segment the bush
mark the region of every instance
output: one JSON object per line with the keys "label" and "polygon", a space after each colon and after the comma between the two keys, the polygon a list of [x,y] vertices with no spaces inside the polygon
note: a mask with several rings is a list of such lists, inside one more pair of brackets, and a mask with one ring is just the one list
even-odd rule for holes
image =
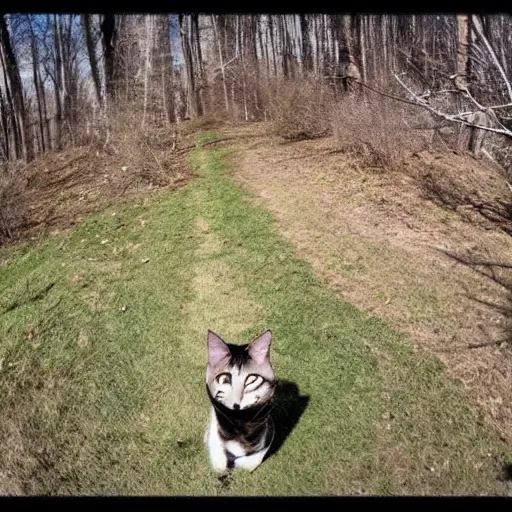
{"label": "bush", "polygon": [[126,168],[121,187],[136,188],[141,185],[156,186],[166,186],[172,183],[175,177],[174,168],[177,164],[175,151],[178,147],[177,127],[168,125],[164,123],[160,125],[154,121],[148,116],[146,124],[142,126],[140,121],[142,117],[142,112],[136,110],[132,112],[120,111],[113,115],[110,123],[111,131],[110,143],[112,163],[116,162],[117,168]]}
{"label": "bush", "polygon": [[486,136],[488,143],[489,151],[499,165],[503,167],[505,174],[506,181],[512,182],[512,145],[511,140],[504,136],[488,133]]}
{"label": "bush", "polygon": [[425,136],[420,131],[413,128],[418,122],[418,111],[397,102],[381,97],[367,97],[363,99],[350,96],[341,101],[334,110],[333,123],[333,133],[341,149],[354,154],[363,160],[365,165],[386,168],[395,168],[400,165],[409,153],[425,149],[429,142]]}
{"label": "bush", "polygon": [[270,95],[270,103],[269,108],[275,134],[286,140],[298,140],[311,139],[327,135],[331,129],[331,110],[334,103],[332,93],[326,86],[320,83],[304,79],[279,81],[274,93]]}
{"label": "bush", "polygon": [[23,196],[26,186],[26,182],[25,173],[20,169],[10,168],[0,172],[0,245],[7,240],[15,237],[24,223],[26,218]]}

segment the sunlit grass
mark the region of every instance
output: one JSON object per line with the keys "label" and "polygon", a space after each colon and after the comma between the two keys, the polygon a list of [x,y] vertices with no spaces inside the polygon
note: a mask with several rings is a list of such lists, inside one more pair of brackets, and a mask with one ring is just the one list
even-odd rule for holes
{"label": "sunlit grass", "polygon": [[[385,323],[357,310],[324,287],[309,265],[297,257],[293,247],[277,234],[271,214],[250,204],[243,189],[229,179],[230,151],[201,149],[202,144],[220,138],[220,134],[201,134],[191,162],[200,177],[183,189],[159,199],[134,201],[89,218],[73,232],[20,248],[6,248],[0,251],[0,304],[1,412],[3,487],[17,485],[20,492],[46,494],[253,494],[444,494],[505,493],[498,474],[508,455],[504,447],[481,427],[476,412],[466,395],[446,377],[440,364],[413,353],[406,340],[394,333]],[[279,379],[297,384],[299,394],[309,399],[306,409],[280,450],[253,474],[237,473],[230,487],[222,490],[210,470],[202,441],[209,410],[204,388],[207,329],[212,329],[234,342],[246,342],[266,328],[274,332],[272,355]]]}

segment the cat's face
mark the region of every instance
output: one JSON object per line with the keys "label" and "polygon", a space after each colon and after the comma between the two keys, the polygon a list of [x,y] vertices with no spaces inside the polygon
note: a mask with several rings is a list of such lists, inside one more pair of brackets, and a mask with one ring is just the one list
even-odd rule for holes
{"label": "cat's face", "polygon": [[226,407],[233,410],[241,410],[267,402],[273,395],[275,387],[275,374],[270,362],[270,347],[272,336],[269,330],[246,345],[234,345],[225,343],[220,337],[211,331],[208,331],[208,362],[206,382],[212,396]]}

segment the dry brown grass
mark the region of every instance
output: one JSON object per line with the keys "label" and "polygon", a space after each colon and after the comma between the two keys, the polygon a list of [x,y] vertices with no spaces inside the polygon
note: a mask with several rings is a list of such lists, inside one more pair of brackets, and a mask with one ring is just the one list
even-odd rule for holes
{"label": "dry brown grass", "polygon": [[490,229],[498,228],[512,236],[512,193],[507,184],[507,173],[501,168],[486,159],[476,160],[468,154],[456,155],[449,153],[429,153],[416,154],[405,166],[405,171],[409,176],[413,177],[420,188],[424,197],[458,213],[461,217]]}
{"label": "dry brown grass", "polygon": [[[294,243],[300,255],[310,261],[326,282],[356,306],[385,318],[410,337],[415,346],[433,353],[445,363],[448,373],[463,383],[481,405],[485,418],[508,440],[512,424],[512,377],[509,345],[499,341],[509,339],[512,331],[512,275],[509,267],[512,239],[503,229],[503,223],[485,217],[473,208],[448,208],[426,192],[425,182],[434,182],[442,195],[459,188],[458,200],[479,191],[482,202],[511,201],[503,179],[490,164],[462,155],[423,152],[408,160],[395,172],[375,173],[373,169],[357,164],[336,151],[337,141],[330,139],[298,142],[292,145],[280,145],[262,132],[259,137],[244,140],[237,178],[255,194],[256,200],[274,211],[283,234]],[[476,350],[467,347],[480,344],[484,345]]]}
{"label": "dry brown grass", "polygon": [[133,194],[180,186],[188,182],[192,175],[187,162],[189,148],[181,151],[182,147],[193,147],[191,135],[184,133],[175,138],[173,128],[151,125],[143,127],[135,114],[120,115],[112,123],[110,144],[104,148],[98,142],[51,152],[27,165],[23,174],[11,174],[0,178],[0,196],[2,203],[0,214],[0,240],[23,238],[44,231],[59,231],[80,222],[86,214],[99,211],[119,200]]}
{"label": "dry brown grass", "polygon": [[[56,450],[56,445],[40,444],[40,436],[42,425],[38,425],[37,414],[42,408],[41,404],[36,404],[29,389],[45,389],[50,392],[49,383],[43,381],[40,368],[24,368],[23,372],[17,371],[15,379],[10,380],[7,396],[2,400],[2,421],[0,425],[0,437],[9,450],[3,450],[0,459],[2,470],[0,474],[0,494],[9,495],[21,495],[33,492],[39,482],[45,479],[47,471],[52,469],[47,463],[52,457],[47,456]],[[13,373],[15,369],[7,368],[3,370],[7,375],[5,379],[10,377],[9,373]]]}
{"label": "dry brown grass", "polygon": [[386,168],[397,168],[412,153],[426,148],[427,140],[421,131],[410,129],[418,117],[418,112],[402,104],[374,95],[370,95],[363,99],[352,96],[346,96],[336,107],[333,117],[333,134],[340,149],[355,155],[362,160],[363,165]]}
{"label": "dry brown grass", "polygon": [[508,181],[512,183],[512,145],[511,140],[505,137],[492,134],[494,135],[485,135],[488,140],[483,143],[489,148],[490,152],[496,160],[505,170]]}

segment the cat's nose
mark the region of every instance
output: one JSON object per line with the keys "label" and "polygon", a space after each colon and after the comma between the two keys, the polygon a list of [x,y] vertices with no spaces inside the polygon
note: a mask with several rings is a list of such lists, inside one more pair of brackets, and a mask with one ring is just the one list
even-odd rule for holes
{"label": "cat's nose", "polygon": [[234,410],[238,410],[240,409],[240,405],[238,403],[234,403],[236,404],[233,404],[233,408]]}

